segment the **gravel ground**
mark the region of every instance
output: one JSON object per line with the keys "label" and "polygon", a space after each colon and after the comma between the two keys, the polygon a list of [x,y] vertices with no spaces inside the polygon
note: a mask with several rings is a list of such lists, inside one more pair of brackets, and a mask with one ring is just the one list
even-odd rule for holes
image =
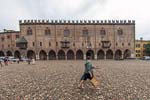
{"label": "gravel ground", "polygon": [[150,61],[128,60],[121,61],[105,60],[101,60],[97,61],[91,61],[94,66],[98,66],[100,68],[94,70],[95,75],[100,82],[100,90],[93,89],[91,84],[89,80],[84,83],[84,89],[78,89],[77,86],[79,82],[81,76],[84,70],[84,61],[37,61],[35,65],[28,65],[26,62],[18,64],[11,64],[7,66],[0,67],[0,100],[150,100]]}

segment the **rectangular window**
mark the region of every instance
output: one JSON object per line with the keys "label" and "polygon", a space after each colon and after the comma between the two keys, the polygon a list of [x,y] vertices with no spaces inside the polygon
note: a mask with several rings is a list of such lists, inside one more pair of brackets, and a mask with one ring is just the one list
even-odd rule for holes
{"label": "rectangular window", "polygon": [[136,44],[136,48],[137,46],[139,49],[140,45],[141,44]]}
{"label": "rectangular window", "polygon": [[40,42],[40,46],[42,46],[42,42]]}
{"label": "rectangular window", "polygon": [[32,35],[32,29],[29,27],[27,30],[27,35]]}
{"label": "rectangular window", "polygon": [[83,30],[82,33],[83,37],[89,36],[88,35],[88,30]]}
{"label": "rectangular window", "polygon": [[73,43],[73,46],[75,46],[75,43]]}
{"label": "rectangular window", "polygon": [[51,42],[49,42],[49,46],[51,46]]}
{"label": "rectangular window", "polygon": [[106,33],[107,32],[103,29],[101,30],[100,31],[100,35],[105,35]]}
{"label": "rectangular window", "polygon": [[35,46],[34,42],[33,41],[32,45]]}
{"label": "rectangular window", "polygon": [[146,44],[145,45],[144,43],[143,48],[146,48]]}
{"label": "rectangular window", "polygon": [[2,42],[6,39],[4,37],[1,38]]}
{"label": "rectangular window", "polygon": [[10,39],[10,36],[8,34],[7,39]]}
{"label": "rectangular window", "polygon": [[118,30],[118,35],[123,35],[123,30],[121,29]]}
{"label": "rectangular window", "polygon": [[140,53],[140,50],[136,50],[136,53]]}
{"label": "rectangular window", "polygon": [[19,38],[19,35],[16,35],[16,39]]}
{"label": "rectangular window", "polygon": [[140,51],[139,49],[138,53],[142,52]]}
{"label": "rectangular window", "polygon": [[69,37],[70,33],[71,32],[67,29],[68,30],[64,30],[64,37]]}

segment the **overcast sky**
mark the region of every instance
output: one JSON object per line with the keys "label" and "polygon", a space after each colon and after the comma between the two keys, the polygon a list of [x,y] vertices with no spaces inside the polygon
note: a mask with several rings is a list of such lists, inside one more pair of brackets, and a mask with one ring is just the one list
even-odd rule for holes
{"label": "overcast sky", "polygon": [[0,0],[0,31],[4,31],[2,30],[5,29],[19,30],[19,20],[30,19],[50,19],[48,20],[55,19],[63,19],[67,20],[86,19],[103,20],[107,19],[114,20],[128,20],[128,19],[137,21],[136,22],[136,39],[138,39],[142,37],[147,40],[150,40],[150,11],[149,13],[150,5],[150,1],[148,0]]}

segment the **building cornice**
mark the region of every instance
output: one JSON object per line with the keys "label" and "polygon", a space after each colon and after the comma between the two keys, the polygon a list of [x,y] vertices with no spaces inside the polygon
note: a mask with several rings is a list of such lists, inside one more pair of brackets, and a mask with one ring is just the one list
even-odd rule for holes
{"label": "building cornice", "polygon": [[0,34],[11,34],[16,33],[20,33],[20,31],[13,31],[11,32],[0,32]]}
{"label": "building cornice", "polygon": [[135,20],[20,20],[19,23],[21,25],[135,25]]}

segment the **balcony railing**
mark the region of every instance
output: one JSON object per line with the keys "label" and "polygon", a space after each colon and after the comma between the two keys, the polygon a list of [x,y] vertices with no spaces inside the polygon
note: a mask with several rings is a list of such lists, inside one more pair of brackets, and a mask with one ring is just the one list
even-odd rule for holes
{"label": "balcony railing", "polygon": [[102,43],[102,48],[110,48],[111,44],[110,41],[101,41]]}
{"label": "balcony railing", "polygon": [[61,41],[61,48],[69,48],[70,46],[70,41],[64,40],[65,41]]}

